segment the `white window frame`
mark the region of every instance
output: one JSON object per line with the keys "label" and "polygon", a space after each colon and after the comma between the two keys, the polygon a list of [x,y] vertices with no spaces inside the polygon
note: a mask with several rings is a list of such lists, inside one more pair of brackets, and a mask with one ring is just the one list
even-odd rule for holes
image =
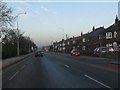
{"label": "white window frame", "polygon": [[102,38],[101,34],[100,36],[99,34],[99,40],[103,39]]}
{"label": "white window frame", "polygon": [[85,51],[86,50],[86,46],[82,46],[82,50]]}
{"label": "white window frame", "polygon": [[63,51],[64,50],[67,48],[63,47]]}
{"label": "white window frame", "polygon": [[73,44],[75,44],[76,43],[74,39]]}
{"label": "white window frame", "polygon": [[70,45],[70,42],[68,40],[67,45]]}
{"label": "white window frame", "polygon": [[106,47],[109,47],[109,44],[106,44]]}
{"label": "white window frame", "polygon": [[115,30],[114,32],[114,38],[118,37],[117,36],[117,32]]}
{"label": "white window frame", "polygon": [[106,35],[106,39],[111,39],[112,37],[112,32],[107,32]]}
{"label": "white window frame", "polygon": [[114,46],[112,45],[114,44],[110,43],[105,45],[108,47]]}
{"label": "white window frame", "polygon": [[65,43],[61,44],[64,46],[65,46]]}
{"label": "white window frame", "polygon": [[85,42],[85,38],[83,38],[82,41]]}

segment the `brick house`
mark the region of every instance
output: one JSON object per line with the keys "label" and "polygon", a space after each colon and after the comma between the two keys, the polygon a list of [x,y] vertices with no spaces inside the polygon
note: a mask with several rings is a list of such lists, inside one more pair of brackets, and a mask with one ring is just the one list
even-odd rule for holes
{"label": "brick house", "polygon": [[57,52],[58,50],[58,42],[56,42],[58,41],[54,42],[52,46],[53,48],[53,50],[51,50]]}
{"label": "brick house", "polygon": [[58,42],[53,43],[53,51],[63,52],[68,53],[70,53],[71,50],[75,48],[76,49],[82,53],[83,54],[91,55],[93,52],[93,51],[96,47],[107,46],[107,47],[112,46],[112,48],[115,43],[118,46],[120,46],[120,21],[116,15],[115,23],[110,26],[107,28],[106,29],[103,27],[95,28],[93,25],[92,31],[90,33],[82,34],[81,32],[81,36],[75,37],[74,36],[71,38],[67,38],[66,40],[62,40]]}
{"label": "brick house", "polygon": [[77,37],[72,36],[74,37],[70,38],[69,38],[65,40],[65,51],[66,53],[70,53],[71,50],[76,49],[78,48],[79,42],[79,38]]}
{"label": "brick house", "polygon": [[66,47],[65,52],[68,53],[73,49],[73,38],[69,38],[65,40],[65,49]]}
{"label": "brick house", "polygon": [[92,51],[97,47],[105,46],[105,28],[104,27],[100,27],[95,29],[94,25],[92,30],[93,31],[89,33],[90,41],[91,41],[90,46],[90,47]]}
{"label": "brick house", "polygon": [[115,23],[110,26],[107,28],[105,33],[106,39],[106,46],[109,47],[113,47],[115,43],[117,46],[120,46],[120,21],[116,15]]}
{"label": "brick house", "polygon": [[116,25],[117,29],[116,27],[117,36],[116,34],[117,43],[120,49],[120,20],[118,19],[116,19]]}

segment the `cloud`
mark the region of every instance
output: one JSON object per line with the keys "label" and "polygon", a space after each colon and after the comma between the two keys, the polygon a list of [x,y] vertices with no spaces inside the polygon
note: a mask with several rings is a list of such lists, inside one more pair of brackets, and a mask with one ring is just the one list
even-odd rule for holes
{"label": "cloud", "polygon": [[29,11],[32,9],[30,5],[28,3],[24,2],[19,2],[21,3],[17,3],[16,6],[17,7],[14,7],[16,13],[19,13],[17,12],[21,13]]}
{"label": "cloud", "polygon": [[51,11],[46,7],[42,6],[41,6],[41,9],[47,12]]}
{"label": "cloud", "polygon": [[40,9],[46,12],[54,14],[57,14],[57,12],[52,9],[49,8],[44,6],[41,6]]}
{"label": "cloud", "polygon": [[57,14],[57,12],[53,10],[49,11],[53,14]]}

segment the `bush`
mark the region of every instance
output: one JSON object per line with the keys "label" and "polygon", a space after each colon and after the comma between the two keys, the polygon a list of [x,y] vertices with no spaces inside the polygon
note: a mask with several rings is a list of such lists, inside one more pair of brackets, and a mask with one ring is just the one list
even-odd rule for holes
{"label": "bush", "polygon": [[17,48],[16,47],[12,48],[14,47],[9,47],[3,46],[2,51],[2,59],[4,59],[17,56]]}

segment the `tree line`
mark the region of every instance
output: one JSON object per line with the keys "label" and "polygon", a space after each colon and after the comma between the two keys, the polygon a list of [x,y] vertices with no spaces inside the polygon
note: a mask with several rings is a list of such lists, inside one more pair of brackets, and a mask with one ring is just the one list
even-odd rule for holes
{"label": "tree line", "polygon": [[30,37],[24,35],[24,33],[19,33],[21,32],[20,29],[18,34],[17,31],[19,29],[14,29],[14,22],[16,21],[16,17],[13,15],[13,11],[9,6],[8,8],[7,3],[1,2],[0,3],[0,37],[1,41],[0,42],[2,45],[2,59],[4,59],[17,56],[17,41],[19,38],[19,51],[20,55],[24,55],[29,53],[33,51],[35,50],[33,49],[37,48],[36,44],[30,39]]}

